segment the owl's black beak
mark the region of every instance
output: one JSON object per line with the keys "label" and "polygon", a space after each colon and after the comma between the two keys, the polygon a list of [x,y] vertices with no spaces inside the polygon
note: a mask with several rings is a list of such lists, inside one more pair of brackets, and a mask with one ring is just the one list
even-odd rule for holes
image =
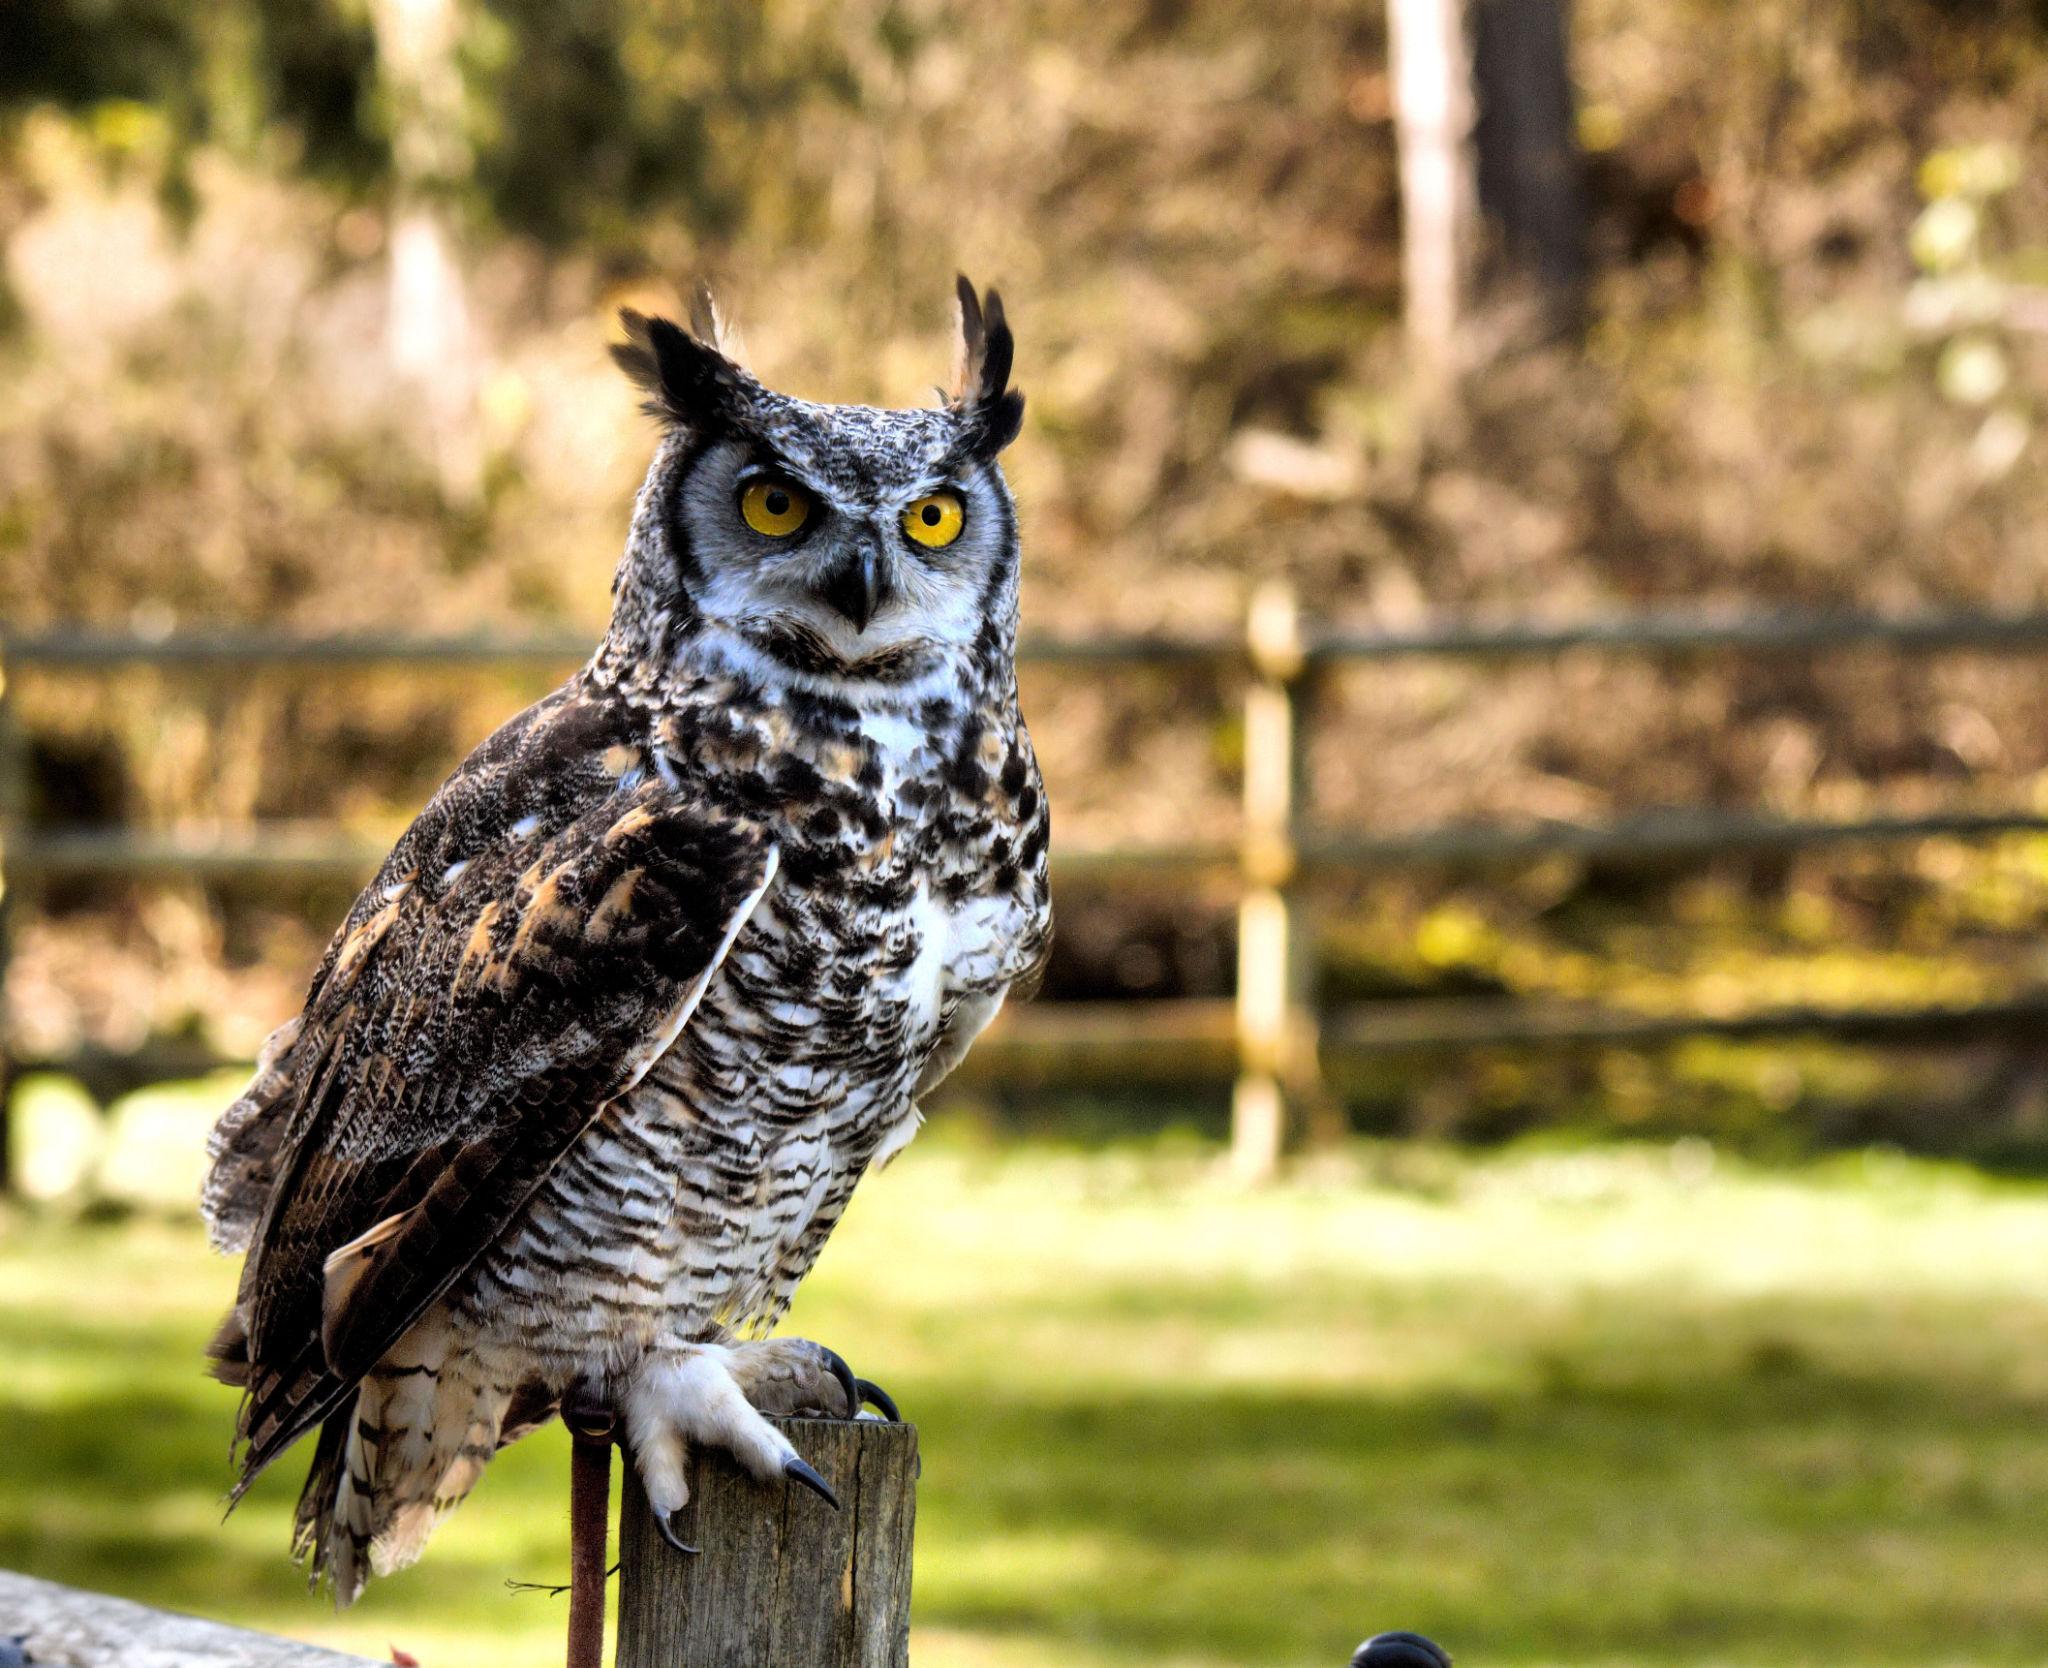
{"label": "owl's black beak", "polygon": [[889,591],[881,552],[872,544],[863,542],[827,574],[819,587],[819,594],[826,603],[852,623],[857,633],[864,632]]}

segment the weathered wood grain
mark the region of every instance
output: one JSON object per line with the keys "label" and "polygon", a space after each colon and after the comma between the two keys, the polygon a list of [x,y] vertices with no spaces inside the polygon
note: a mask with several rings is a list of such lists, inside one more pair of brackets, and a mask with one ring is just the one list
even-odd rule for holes
{"label": "weathered wood grain", "polygon": [[801,1487],[763,1486],[745,1475],[723,1454],[699,1454],[692,1464],[690,1501],[674,1525],[684,1541],[701,1549],[694,1557],[676,1552],[657,1533],[630,1463],[625,1468],[617,1668],[762,1668],[769,1664],[824,1668],[906,1668],[918,1451],[915,1427],[871,1421],[777,1420],[778,1426],[826,1479],[842,1502],[840,1511]]}
{"label": "weathered wood grain", "polygon": [[371,1659],[343,1654],[0,1570],[0,1642],[25,1636],[27,1658],[37,1668],[368,1668]]}

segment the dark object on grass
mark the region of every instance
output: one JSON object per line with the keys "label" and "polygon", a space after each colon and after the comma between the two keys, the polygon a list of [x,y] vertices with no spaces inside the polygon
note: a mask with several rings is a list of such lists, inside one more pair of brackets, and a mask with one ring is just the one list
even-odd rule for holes
{"label": "dark object on grass", "polygon": [[1451,1668],[1452,1660],[1449,1654],[1428,1638],[1413,1632],[1397,1631],[1377,1635],[1362,1644],[1352,1657],[1351,1668]]}

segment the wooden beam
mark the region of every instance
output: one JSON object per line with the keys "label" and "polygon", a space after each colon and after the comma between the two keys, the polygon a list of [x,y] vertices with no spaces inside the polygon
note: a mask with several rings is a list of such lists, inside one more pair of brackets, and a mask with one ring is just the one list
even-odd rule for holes
{"label": "wooden beam", "polygon": [[1430,864],[1507,865],[1555,856],[1622,864],[1705,861],[1719,856],[1793,851],[1849,844],[1907,843],[1934,838],[1981,840],[2009,835],[2048,833],[2048,816],[2029,811],[1955,812],[1842,820],[1789,819],[1746,813],[1683,808],[1642,814],[1609,824],[1540,823],[1522,827],[1480,824],[1427,827],[1408,832],[1379,835],[1331,831],[1302,836],[1301,861],[1311,869],[1335,873]]}
{"label": "wooden beam", "polygon": [[[17,826],[6,853],[11,871],[22,876],[110,876],[228,882],[267,879],[294,881],[333,880],[360,883],[370,878],[403,829],[394,824],[387,835],[352,833],[322,822],[277,820],[220,829],[140,830],[124,825],[33,828]],[[1190,842],[1172,845],[1090,847],[1069,845],[1055,850],[1052,861],[1056,882],[1142,879],[1146,876],[1229,870],[1239,855],[1231,844]]]}
{"label": "wooden beam", "polygon": [[[2048,1026],[2048,989],[1963,1004],[1899,1007],[1797,1005],[1730,1013],[1654,1012],[1537,997],[1435,997],[1350,1003],[1324,1010],[1318,1021],[1319,1058],[1327,1062],[1414,1052],[1483,1047],[1656,1046],[1699,1036],[1736,1040],[1783,1035],[1830,1037],[1853,1045],[1904,1045],[2038,1034]],[[1190,998],[1135,1002],[1041,1002],[1010,1009],[977,1045],[944,1089],[1023,1092],[1102,1087],[1184,1090],[1230,1083],[1237,1060],[1234,1007],[1228,1000]],[[133,1051],[84,1050],[58,1057],[28,1057],[17,1063],[22,1072],[63,1072],[126,1087],[250,1063],[200,1044],[164,1041]]]}
{"label": "wooden beam", "polygon": [[175,1665],[179,1668],[371,1668],[371,1659],[335,1652],[0,1570],[0,1640],[25,1634],[25,1653],[30,1664],[102,1664]]}
{"label": "wooden beam", "polygon": [[[2029,653],[2048,647],[2048,613],[1900,615],[1775,611],[1756,613],[1657,612],[1557,622],[1455,622],[1394,632],[1304,629],[1304,649],[1313,664],[1423,656],[1487,658],[1547,656],[1578,648],[1647,653],[1739,652],[1799,654],[1847,647],[1880,646],[1909,651],[1965,649]],[[19,673],[106,670],[125,666],[219,670],[273,667],[305,672],[381,666],[460,668],[486,664],[550,672],[588,657],[597,633],[442,636],[389,633],[316,637],[266,630],[181,632],[160,637],[69,628],[27,633],[0,631],[0,653]],[[1023,664],[1237,666],[1246,659],[1243,639],[1222,633],[1057,635],[1025,633],[1018,654]]]}
{"label": "wooden beam", "polygon": [[1404,631],[1321,631],[1309,637],[1308,652],[1315,662],[1373,661],[1420,656],[1484,659],[1552,656],[1576,649],[1658,654],[1684,654],[1729,651],[1756,654],[1801,654],[1853,647],[1881,647],[1914,653],[1966,649],[1993,652],[2036,652],[2048,646],[2048,613],[1900,615],[1776,611],[1735,614],[1660,612],[1556,622],[1468,620]]}
{"label": "wooden beam", "polygon": [[1726,1014],[1633,1011],[1617,1007],[1536,999],[1427,999],[1346,1005],[1324,1017],[1325,1047],[1334,1060],[1487,1048],[1617,1047],[1654,1048],[1695,1039],[1738,1041],[1804,1036],[1861,1046],[1894,1046],[2037,1037],[2048,1024],[2048,991],[1974,1003],[1888,1008],[1852,1008],[1811,1005],[1780,1006]]}
{"label": "wooden beam", "polygon": [[[177,632],[159,637],[86,628],[63,628],[33,633],[0,632],[0,650],[24,668],[78,671],[132,666],[213,670],[262,666],[306,671],[387,666],[469,667],[482,664],[550,672],[586,659],[599,640],[600,631],[430,636],[397,632],[316,636],[260,629]],[[1136,633],[1069,636],[1027,632],[1019,643],[1019,660],[1026,663],[1195,665],[1229,663],[1240,657],[1242,644],[1233,633]]]}

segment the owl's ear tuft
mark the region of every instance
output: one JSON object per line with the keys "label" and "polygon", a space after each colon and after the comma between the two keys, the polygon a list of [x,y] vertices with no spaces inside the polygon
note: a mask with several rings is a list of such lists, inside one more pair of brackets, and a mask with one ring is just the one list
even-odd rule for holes
{"label": "owl's ear tuft", "polygon": [[992,458],[1015,439],[1021,426],[1025,396],[1007,385],[1014,360],[1014,340],[1007,323],[1000,295],[992,288],[979,297],[970,281],[963,274],[956,279],[959,325],[948,404],[968,423],[970,451],[984,459]]}
{"label": "owl's ear tuft", "polygon": [[707,284],[700,283],[692,293],[689,307],[690,331],[698,341],[714,349],[736,368],[745,371],[750,369],[743,336],[737,324]]}
{"label": "owl's ear tuft", "polygon": [[[748,375],[709,341],[693,335],[666,318],[646,316],[624,307],[619,315],[627,340],[611,347],[612,356],[631,381],[649,395],[642,408],[658,420],[692,429],[711,427],[735,416],[744,401]],[[708,295],[700,305],[708,309]]]}

